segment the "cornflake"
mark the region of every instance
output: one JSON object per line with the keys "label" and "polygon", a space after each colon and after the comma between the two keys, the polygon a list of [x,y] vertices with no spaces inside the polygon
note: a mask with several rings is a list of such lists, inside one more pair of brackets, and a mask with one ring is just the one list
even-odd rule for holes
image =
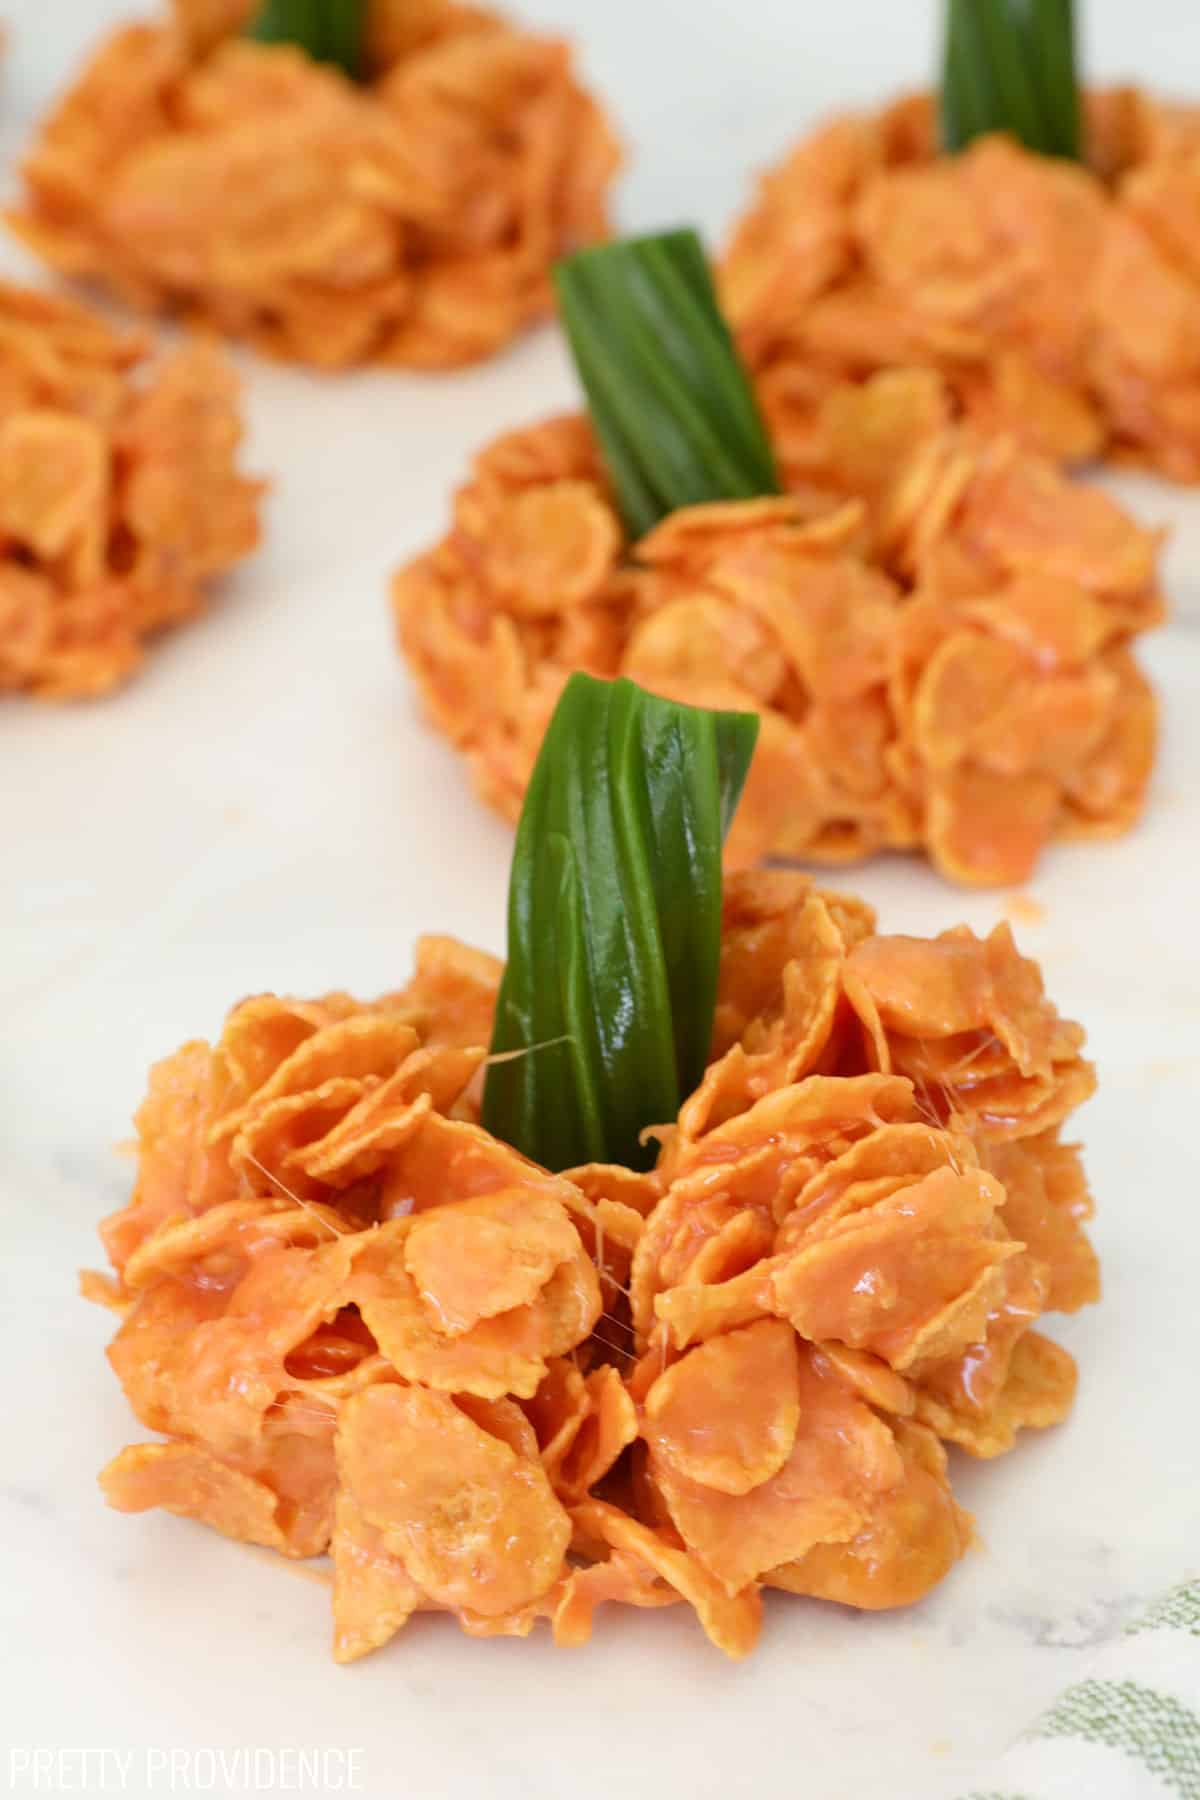
{"label": "cornflake", "polygon": [[241,435],[237,376],[213,346],[197,342],[149,366],[146,340],[114,329],[75,302],[0,282],[0,691],[20,691],[48,699],[92,697],[113,688],[138,668],[151,635],[201,610],[211,581],[255,548],[262,484],[239,474],[236,457]]}
{"label": "cornflake", "polygon": [[624,542],[589,426],[582,418],[557,419],[504,436],[478,455],[445,538],[396,574],[392,599],[398,634],[431,721],[463,752],[482,798],[515,820],[546,725],[570,672],[629,677],[651,691],[692,705],[757,711],[762,721],[757,752],[728,846],[735,867],[769,857],[845,863],[888,849],[921,849],[948,878],[975,885],[1023,883],[1051,839],[1112,836],[1131,827],[1143,805],[1156,753],[1156,702],[1130,645],[1163,615],[1156,577],[1160,534],[1140,527],[1109,497],[1070,481],[1050,459],[962,419],[951,382],[932,368],[899,368],[857,384],[838,379],[812,398],[802,431],[781,437],[794,491],[785,497],[700,505],[675,512],[637,543]]}
{"label": "cornflake", "polygon": [[728,879],[713,1060],[643,1174],[602,1164],[551,1175],[479,1127],[478,1078],[501,966],[445,937],[422,940],[409,986],[378,1000],[248,998],[231,1011],[217,1044],[191,1043],[156,1068],[138,1120],[141,1164],[131,1202],[101,1227],[114,1275],[86,1277],[84,1291],[120,1317],[109,1358],[142,1425],[160,1438],[123,1449],[100,1478],[108,1502],[124,1512],[160,1507],[289,1557],[332,1557],[335,1658],[347,1663],[386,1643],[419,1611],[451,1613],[469,1636],[524,1636],[545,1622],[562,1647],[586,1643],[599,1608],[689,1606],[714,1645],[737,1657],[755,1645],[765,1589],[784,1589],[870,1610],[913,1603],[944,1577],[971,1542],[971,1521],[953,1499],[945,1444],[988,1458],[1010,1449],[1019,1430],[1063,1419],[1076,1387],[1073,1359],[1038,1329],[1047,1310],[1072,1311],[1098,1297],[1097,1262],[1083,1230],[1092,1206],[1077,1152],[1059,1130],[1094,1083],[1078,1027],[1059,1016],[1004,926],[983,940],[961,927],[933,940],[880,936],[867,906],[773,871]]}
{"label": "cornflake", "polygon": [[1005,434],[1061,463],[1104,458],[1142,463],[1179,482],[1200,480],[1200,264],[1188,223],[1200,199],[1200,109],[1162,104],[1131,88],[1095,92],[1085,98],[1087,167],[1031,153],[1003,135],[979,138],[960,155],[938,156],[933,104],[926,96],[905,97],[877,114],[839,117],[806,138],[761,179],[753,202],[736,227],[722,270],[723,299],[759,388],[782,458],[794,475],[808,464],[813,424],[823,402],[840,384],[886,368],[920,365],[942,374],[958,414],[991,434]]}
{"label": "cornflake", "polygon": [[108,38],[48,116],[25,160],[26,200],[9,221],[30,248],[63,273],[100,282],[140,308],[181,310],[279,357],[333,368],[364,362],[445,368],[486,357],[550,309],[548,270],[557,257],[606,233],[606,195],[620,157],[604,113],[576,81],[566,44],[522,32],[490,12],[444,0],[371,0],[366,27],[367,82],[359,84],[289,45],[263,45],[237,36],[255,0],[178,0],[164,24],[126,26]]}

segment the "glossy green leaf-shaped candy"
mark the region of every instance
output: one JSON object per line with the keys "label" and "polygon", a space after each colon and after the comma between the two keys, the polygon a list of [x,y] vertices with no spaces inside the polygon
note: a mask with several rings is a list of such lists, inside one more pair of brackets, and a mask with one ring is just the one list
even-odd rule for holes
{"label": "glossy green leaf-shaped candy", "polygon": [[990,132],[1008,132],[1036,153],[1078,159],[1081,153],[1081,113],[1076,69],[1073,0],[946,0],[943,78],[941,92],[941,126],[944,149],[960,151],[975,138]]}
{"label": "glossy green leaf-shaped candy", "polygon": [[307,52],[314,60],[338,66],[350,79],[359,80],[363,73],[366,0],[265,0],[246,27],[246,35],[260,42],[293,44]]}
{"label": "glossy green leaf-shaped candy", "polygon": [[773,455],[751,386],[719,307],[705,254],[695,232],[687,229],[585,249],[559,263],[554,271],[562,319],[622,518],[632,539],[642,536],[671,511],[689,505],[780,492]]}
{"label": "glossy green leaf-shaped candy", "polygon": [[653,697],[629,681],[604,682],[576,673],[568,682],[542,744],[518,828],[510,879],[507,964],[499,995],[483,1104],[485,1128],[553,1171],[600,1160],[643,1169],[654,1159],[642,1136],[648,1127],[671,1122],[707,1064],[715,1006],[721,941],[722,845],[748,770],[758,729],[757,716],[701,710]]}

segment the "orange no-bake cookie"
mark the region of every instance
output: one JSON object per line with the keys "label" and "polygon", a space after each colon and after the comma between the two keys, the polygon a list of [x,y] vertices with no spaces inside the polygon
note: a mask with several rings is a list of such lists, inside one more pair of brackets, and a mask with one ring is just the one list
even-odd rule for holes
{"label": "orange no-bake cookie", "polygon": [[145,340],[115,331],[88,311],[63,299],[0,283],[0,690],[23,690],[51,699],[95,695],[119,683],[138,666],[149,635],[200,610],[210,581],[255,547],[261,484],[238,473],[236,458],[241,433],[236,376],[218,350],[198,342],[145,368]]}
{"label": "orange no-bake cookie", "polygon": [[264,45],[231,35],[252,10],[248,0],[180,0],[172,24],[127,26],[108,39],[45,121],[24,165],[29,198],[10,221],[27,244],[63,273],[102,282],[142,308],[181,308],[281,356],[330,367],[365,361],[433,367],[460,364],[488,355],[549,309],[548,267],[565,249],[605,234],[607,193],[619,155],[599,106],[577,84],[565,44],[525,33],[482,10],[441,0],[373,0],[367,19],[368,82],[360,85],[289,45]]}
{"label": "orange no-bake cookie", "polygon": [[140,1170],[132,1202],[102,1227],[116,1277],[87,1276],[84,1289],[124,1315],[109,1357],[142,1424],[162,1439],[122,1450],[101,1478],[109,1502],[128,1512],[160,1506],[296,1558],[332,1553],[335,1656],[346,1662],[384,1643],[418,1610],[449,1611],[471,1635],[523,1635],[545,1617],[564,1646],[586,1641],[596,1606],[690,1604],[713,1643],[735,1656],[754,1646],[764,1586],[875,1608],[910,1603],[943,1577],[967,1546],[971,1526],[949,1488],[945,1442],[986,1457],[1009,1449],[1019,1428],[1061,1420],[1075,1392],[1072,1358],[1035,1328],[1046,1310],[1072,1310],[1097,1297],[1097,1264],[1082,1228],[1091,1206],[1077,1154],[1058,1132],[1094,1083],[1078,1027],[1059,1018],[1004,927],[981,941],[963,927],[931,941],[875,935],[870,909],[788,874],[756,874],[728,883],[713,1060],[645,1175],[600,1164],[551,1176],[479,1127],[477,1097],[500,965],[444,938],[424,941],[408,988],[367,1005],[337,993],[309,1003],[260,995],[233,1009],[217,1044],[191,1043],[156,1068],[139,1118]]}
{"label": "orange no-bake cookie", "polygon": [[587,422],[568,417],[507,434],[483,452],[456,498],[450,532],[396,576],[393,599],[401,643],[431,719],[466,756],[483,798],[515,818],[547,722],[570,670],[630,677],[653,692],[697,705],[756,710],[763,720],[758,750],[730,842],[734,862],[771,856],[843,863],[888,848],[922,848],[945,875],[974,884],[1023,882],[1052,838],[1118,834],[1139,815],[1155,755],[1155,700],[1131,653],[1132,639],[1162,616],[1156,574],[1158,539],[1105,496],[1067,480],[1047,459],[961,423],[950,383],[932,370],[904,370],[829,389],[784,440],[791,495],[681,509],[633,545],[626,542]]}
{"label": "orange no-bake cookie", "polygon": [[1142,462],[1179,481],[1200,480],[1200,257],[1189,222],[1200,204],[1200,109],[1161,105],[1133,89],[1093,94],[1087,108],[1088,167],[1031,153],[1006,136],[984,136],[959,155],[938,155],[932,101],[916,96],[872,114],[839,117],[805,139],[765,177],[734,234],[722,271],[722,293],[786,465],[801,461],[820,400],[840,383],[891,367],[919,364],[940,371],[961,414],[988,430],[1010,432],[1030,447],[1069,463],[1103,456]]}

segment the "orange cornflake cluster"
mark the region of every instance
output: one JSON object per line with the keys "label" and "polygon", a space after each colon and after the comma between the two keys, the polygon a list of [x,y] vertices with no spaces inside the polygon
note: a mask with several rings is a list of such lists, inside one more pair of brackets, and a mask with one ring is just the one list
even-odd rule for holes
{"label": "orange cornflake cluster", "polygon": [[1145,463],[1180,481],[1200,481],[1200,257],[1190,223],[1200,205],[1200,109],[1161,106],[1130,89],[1095,94],[1088,106],[1090,169],[1031,154],[1004,136],[984,138],[954,158],[937,156],[933,108],[926,97],[903,100],[879,114],[839,118],[803,141],[765,179],[735,234],[722,272],[723,295],[787,461],[794,437],[803,445],[816,407],[838,383],[890,367],[919,364],[942,372],[962,414],[986,430],[1007,432],[1057,460],[1076,462],[1102,455]]}
{"label": "orange cornflake cluster", "polygon": [[1058,1141],[1061,1123],[1094,1085],[1078,1027],[1060,1019],[1004,926],[982,941],[962,927],[931,941],[874,935],[870,909],[778,872],[729,881],[714,1058],[646,1175],[604,1165],[549,1175],[478,1126],[478,1090],[500,965],[447,939],[424,940],[410,986],[369,1005],[337,993],[310,1003],[260,996],[235,1007],[216,1046],[192,1042],[156,1068],[139,1119],[141,1167],[132,1203],[101,1228],[117,1277],[87,1275],[84,1291],[124,1314],[109,1357],[142,1424],[166,1439],[125,1448],[102,1474],[108,1501],[127,1512],[159,1506],[295,1558],[332,1554],[335,1657],[347,1662],[388,1641],[417,1610],[449,1611],[470,1635],[524,1635],[547,1618],[559,1645],[583,1644],[602,1602],[653,1608],[686,1600],[715,1644],[736,1657],[754,1646],[765,1585],[877,1609],[917,1600],[967,1548],[971,1526],[948,1487],[946,1441],[984,1457],[1010,1449],[1018,1429],[1064,1418],[1076,1387],[1072,1358],[1032,1328],[1046,1309],[1073,1310],[1098,1295],[1097,1264],[1082,1228],[1091,1204],[1075,1148]]}
{"label": "orange cornflake cluster", "polygon": [[236,375],[218,351],[198,343],[164,359],[138,379],[148,348],[72,302],[0,282],[0,690],[23,690],[51,699],[95,695],[125,679],[140,662],[146,637],[202,608],[205,584],[255,547],[261,484],[239,475],[235,460],[241,433]]}
{"label": "orange cornflake cluster", "polygon": [[845,862],[885,848],[923,848],[943,874],[973,884],[1023,882],[1051,838],[1112,835],[1130,827],[1143,802],[1155,753],[1155,701],[1128,648],[1133,635],[1158,621],[1157,540],[1101,494],[1071,482],[1049,461],[956,421],[948,385],[932,370],[903,370],[832,388],[791,443],[790,496],[682,509],[633,546],[626,545],[586,422],[567,417],[507,435],[486,449],[456,498],[450,533],[396,576],[394,604],[401,642],[432,720],[466,754],[483,798],[515,818],[543,732],[569,671],[626,677],[677,701],[758,711],[761,738],[729,847],[734,863],[773,857]]}
{"label": "orange cornflake cluster", "polygon": [[142,308],[181,307],[280,356],[329,367],[365,361],[435,367],[484,358],[549,308],[548,268],[560,253],[605,233],[605,196],[619,158],[600,108],[576,85],[566,45],[522,33],[488,13],[446,0],[374,0],[368,19],[369,84],[360,86],[290,46],[264,45],[230,36],[251,10],[250,0],[178,0],[172,25],[126,27],[107,40],[47,120],[24,165],[29,200],[10,222],[36,253],[67,274],[100,280]]}

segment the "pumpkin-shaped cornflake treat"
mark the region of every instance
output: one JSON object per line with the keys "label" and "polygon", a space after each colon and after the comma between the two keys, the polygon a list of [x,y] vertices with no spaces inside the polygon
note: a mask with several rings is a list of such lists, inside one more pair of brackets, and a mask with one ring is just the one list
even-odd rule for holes
{"label": "pumpkin-shaped cornflake treat", "polygon": [[578,84],[566,44],[529,34],[484,10],[443,0],[341,0],[317,7],[304,0],[178,0],[172,18],[158,25],[128,25],[106,40],[46,119],[23,163],[28,198],[11,221],[24,241],[61,272],[102,282],[139,307],[181,309],[285,358],[332,367],[368,361],[424,367],[452,366],[488,356],[549,309],[549,264],[565,250],[604,235],[606,195],[619,158],[603,112]]}
{"label": "pumpkin-shaped cornflake treat", "polygon": [[585,1643],[598,1607],[689,1605],[713,1644],[735,1657],[754,1647],[766,1587],[877,1609],[913,1603],[950,1572],[972,1537],[950,1485],[946,1444],[989,1458],[1069,1412],[1077,1379],[1071,1357],[1040,1330],[1044,1316],[1097,1298],[1087,1182],[1062,1126],[1094,1086],[1079,1027],[1060,1018],[1005,927],[982,940],[963,927],[931,940],[878,935],[868,907],[785,872],[721,876],[721,840],[751,758],[755,719],[700,711],[577,675],[554,716],[525,805],[513,864],[508,966],[444,938],[423,939],[409,985],[378,1000],[249,998],[232,1010],[215,1045],[194,1041],[157,1066],[138,1118],[141,1162],[131,1203],[101,1227],[114,1274],[85,1276],[84,1291],[122,1315],[109,1358],[149,1439],[121,1451],[101,1476],[109,1503],[128,1513],[159,1506],[289,1557],[332,1556],[335,1657],[348,1662],[386,1643],[419,1611],[450,1613],[471,1636],[524,1635],[545,1618],[562,1646]]}
{"label": "pumpkin-shaped cornflake treat", "polygon": [[940,99],[912,95],[873,113],[837,117],[799,142],[759,183],[753,201],[736,226],[720,275],[723,298],[759,387],[784,463],[803,448],[823,398],[843,382],[899,366],[920,365],[940,373],[959,415],[1067,464],[1104,458],[1145,464],[1178,481],[1200,480],[1200,261],[1188,223],[1200,202],[1200,108],[1163,104],[1131,87],[1082,94],[1076,89],[1069,3],[1059,0],[1037,12],[1010,0],[986,9],[969,0],[948,0],[945,73]]}
{"label": "pumpkin-shaped cornflake treat", "polygon": [[72,301],[4,283],[0,285],[0,692],[26,692],[50,700],[93,696],[112,688],[136,670],[153,635],[201,610],[213,581],[256,546],[261,484],[242,475],[236,462],[241,433],[238,381],[219,350],[198,342],[152,362],[145,339],[120,332]]}
{"label": "pumpkin-shaped cornflake treat", "polygon": [[769,857],[843,863],[887,849],[923,850],[943,874],[973,884],[1022,883],[1052,839],[1109,836],[1128,829],[1142,808],[1155,756],[1155,700],[1131,650],[1135,637],[1163,616],[1157,581],[1159,535],[1010,435],[992,435],[960,414],[949,380],[935,369],[901,369],[831,386],[785,439],[781,473],[722,324],[695,238],[679,234],[587,251],[564,268],[564,305],[592,416],[560,418],[505,434],[478,455],[442,541],[399,571],[392,594],[400,641],[429,716],[465,756],[483,799],[515,818],[551,711],[571,671],[626,677],[679,702],[758,711],[761,743],[729,848],[734,863]]}

